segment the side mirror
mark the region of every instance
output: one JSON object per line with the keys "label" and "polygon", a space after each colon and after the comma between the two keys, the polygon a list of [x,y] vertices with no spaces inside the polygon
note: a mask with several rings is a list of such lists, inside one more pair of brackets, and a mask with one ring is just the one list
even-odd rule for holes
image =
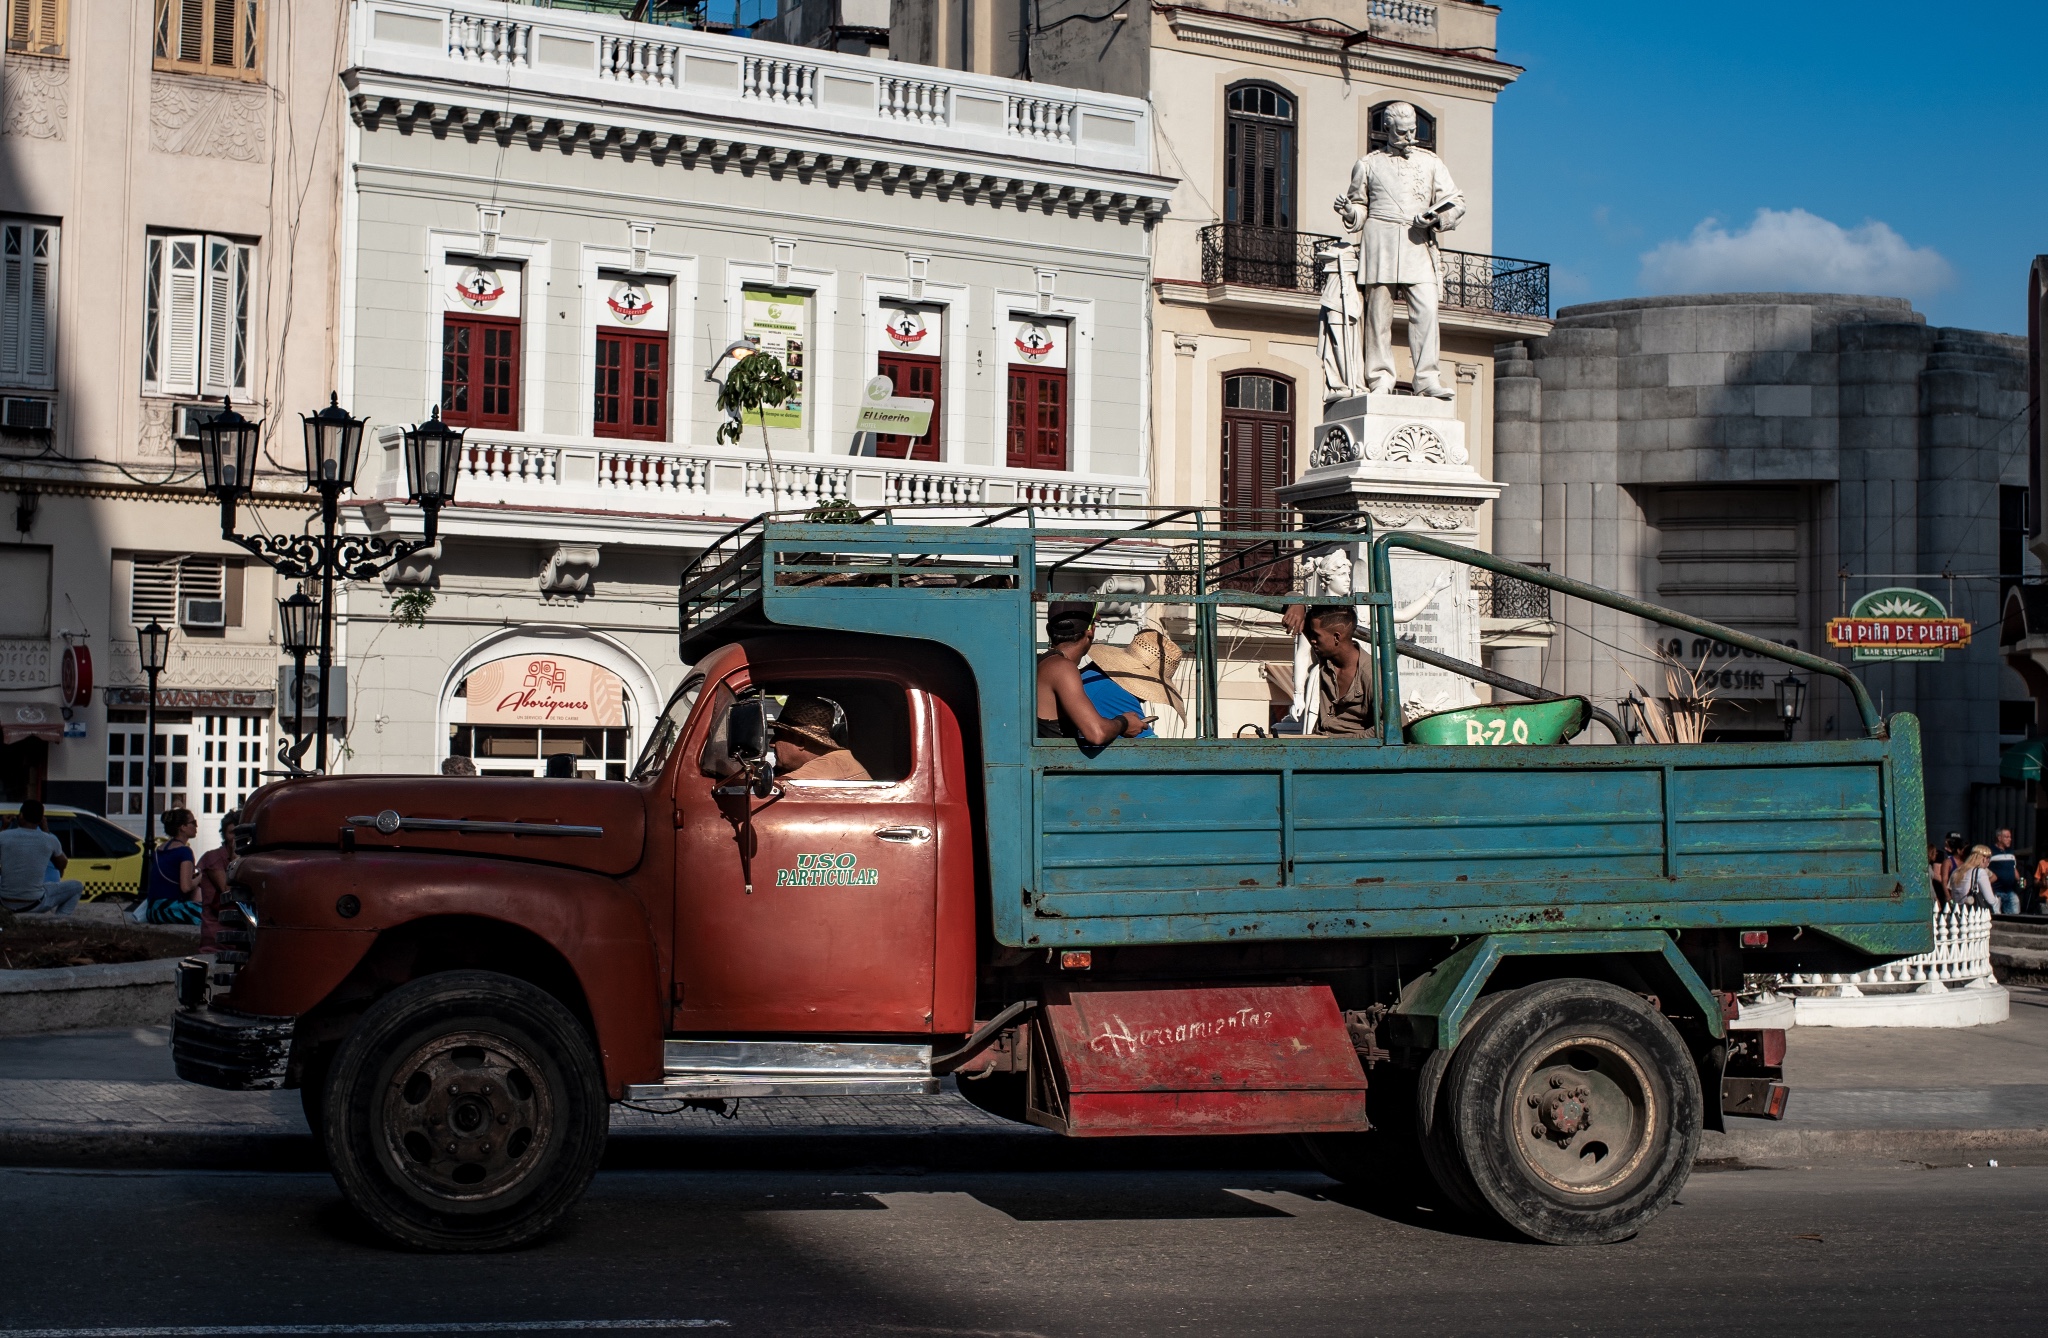
{"label": "side mirror", "polygon": [[729,755],[733,760],[743,763],[754,763],[765,760],[773,761],[773,725],[779,710],[778,704],[767,698],[754,698],[735,702],[730,711],[726,729]]}

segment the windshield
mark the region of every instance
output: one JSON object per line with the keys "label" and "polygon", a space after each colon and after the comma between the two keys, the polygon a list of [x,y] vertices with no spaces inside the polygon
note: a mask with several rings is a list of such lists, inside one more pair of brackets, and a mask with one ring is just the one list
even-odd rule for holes
{"label": "windshield", "polygon": [[705,681],[699,676],[686,681],[671,700],[651,732],[644,750],[631,775],[631,779],[638,781],[658,776],[679,740]]}

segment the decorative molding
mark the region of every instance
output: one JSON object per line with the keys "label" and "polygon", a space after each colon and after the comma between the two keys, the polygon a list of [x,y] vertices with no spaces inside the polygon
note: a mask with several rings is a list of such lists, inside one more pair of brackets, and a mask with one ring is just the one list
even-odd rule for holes
{"label": "decorative molding", "polygon": [[1310,454],[1310,468],[1319,468],[1356,461],[1359,457],[1359,449],[1350,431],[1341,424],[1329,424],[1318,432]]}
{"label": "decorative molding", "polygon": [[588,594],[593,576],[600,563],[601,551],[596,545],[557,545],[547,559],[539,578],[540,589],[546,594],[581,596]]}
{"label": "decorative molding", "polygon": [[1467,454],[1461,446],[1448,445],[1436,431],[1424,424],[1410,423],[1397,429],[1382,440],[1369,446],[1366,453],[1368,459],[1444,465],[1467,463]]}
{"label": "decorative molding", "polygon": [[68,60],[9,55],[0,74],[5,86],[0,88],[0,133],[27,138],[65,139],[68,116],[68,80],[70,64]]}
{"label": "decorative molding", "polygon": [[1449,506],[1418,506],[1403,500],[1383,504],[1367,503],[1364,507],[1376,526],[1384,530],[1408,528],[1422,528],[1450,532],[1473,529],[1476,508]]}
{"label": "decorative molding", "polygon": [[265,152],[268,88],[176,75],[160,75],[152,79],[150,115],[152,149],[159,152],[249,162],[259,161]]}

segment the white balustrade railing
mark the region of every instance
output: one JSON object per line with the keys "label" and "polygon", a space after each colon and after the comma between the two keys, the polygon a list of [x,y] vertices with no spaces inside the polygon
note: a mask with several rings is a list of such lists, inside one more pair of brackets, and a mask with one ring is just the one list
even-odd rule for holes
{"label": "white balustrade railing", "polygon": [[559,480],[560,448],[480,443],[464,447],[459,473],[464,480],[525,484],[541,487],[551,486]]}
{"label": "white balustrade railing", "polygon": [[[878,139],[956,150],[978,145],[996,152],[1112,171],[1150,172],[1152,152],[1148,107],[1141,100],[1086,90],[1062,90],[989,75],[875,61],[868,57],[740,40],[723,35],[633,24],[620,16],[502,4],[501,0],[358,0],[349,61],[369,74],[353,97],[357,105],[420,102],[422,77],[496,89],[501,96],[597,98],[613,117],[630,118],[636,109],[745,116],[763,128],[813,131],[817,111],[829,112],[840,130],[865,128]],[[530,121],[540,113],[504,111],[455,100],[481,96],[471,89],[441,87],[431,95],[497,123]],[[1386,0],[1375,12],[1381,22],[1420,23],[1434,7]]]}
{"label": "white balustrade railing", "polygon": [[681,48],[673,43],[600,33],[598,40],[598,75],[602,79],[652,86],[673,88],[680,85]]}
{"label": "white balustrade railing", "polygon": [[772,57],[750,55],[743,59],[741,94],[743,98],[787,105],[816,106],[818,69],[814,64]]}
{"label": "white balustrade railing", "polygon": [[448,54],[455,59],[502,67],[530,67],[533,24],[512,19],[466,14],[457,11],[450,15],[448,38]]}
{"label": "white balustrade railing", "polygon": [[[554,503],[579,492],[599,507],[672,510],[680,514],[735,514],[740,510],[795,509],[843,499],[859,506],[935,506],[1030,505],[1046,516],[1081,519],[1116,517],[1120,507],[1143,504],[1143,483],[993,466],[979,467],[849,456],[785,456],[774,464],[743,452],[606,441],[507,442],[473,434],[463,453],[459,481],[465,497],[513,505]],[[387,448],[387,472],[397,469],[394,451]]]}
{"label": "white balustrade railing", "polygon": [[1007,100],[1006,133],[1028,139],[1063,143],[1073,143],[1077,103],[1037,96],[1011,95]]}
{"label": "white balustrade railing", "polygon": [[1409,0],[1369,0],[1368,11],[1369,18],[1400,26],[1433,31],[1437,25],[1438,12],[1435,5]]}
{"label": "white balustrade railing", "polygon": [[885,73],[880,80],[879,114],[886,118],[928,125],[943,125],[948,123],[949,85],[928,80]]}
{"label": "white balustrade railing", "polygon": [[1799,993],[1820,992],[1852,998],[1862,994],[1938,990],[1963,986],[1993,977],[1990,959],[1991,912],[1984,907],[1938,908],[1933,917],[1935,943],[1932,950],[1859,973],[1794,974],[1776,981],[1777,990]]}

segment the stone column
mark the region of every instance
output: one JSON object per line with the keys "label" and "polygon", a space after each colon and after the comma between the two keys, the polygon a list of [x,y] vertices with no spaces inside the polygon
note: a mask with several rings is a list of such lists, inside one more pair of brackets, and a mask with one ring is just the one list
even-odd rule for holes
{"label": "stone column", "polygon": [[[1492,551],[1504,557],[1532,563],[1544,561],[1542,469],[1542,386],[1533,366],[1526,342],[1518,341],[1495,348],[1494,389],[1493,477],[1507,492],[1493,507]],[[1491,663],[1502,672],[1527,682],[1542,682],[1545,652],[1536,646],[1496,649]]]}

